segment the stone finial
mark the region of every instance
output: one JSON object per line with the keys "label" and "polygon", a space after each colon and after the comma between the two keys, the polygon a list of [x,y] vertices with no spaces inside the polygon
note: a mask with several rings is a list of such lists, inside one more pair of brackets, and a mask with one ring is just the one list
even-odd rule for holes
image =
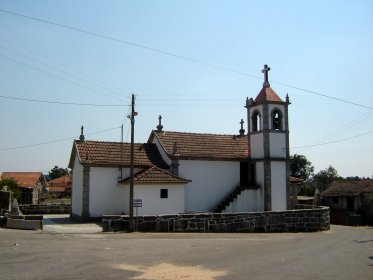
{"label": "stone finial", "polygon": [[175,142],[173,146],[172,155],[178,155],[178,153],[177,142]]}
{"label": "stone finial", "polygon": [[289,97],[287,93],[286,96],[286,103],[290,103]]}
{"label": "stone finial", "polygon": [[160,114],[158,118],[159,122],[159,123],[156,128],[157,128],[157,131],[160,132],[162,131],[163,127],[162,122],[161,124],[162,117]]}
{"label": "stone finial", "polygon": [[19,208],[18,202],[16,198],[14,198],[11,205],[11,211],[10,215],[15,216],[23,216],[23,215]]}
{"label": "stone finial", "polygon": [[239,136],[244,136],[245,132],[245,129],[243,127],[244,122],[242,118],[240,122],[241,127],[239,131]]}
{"label": "stone finial", "polygon": [[81,134],[79,138],[80,141],[83,142],[84,142],[85,139],[83,129],[84,131],[84,127],[82,125],[81,128]]}
{"label": "stone finial", "polygon": [[264,70],[263,68],[262,73],[264,73],[264,81],[263,86],[266,87],[270,87],[270,84],[268,78],[268,73],[270,70],[270,69],[266,63],[264,66]]}

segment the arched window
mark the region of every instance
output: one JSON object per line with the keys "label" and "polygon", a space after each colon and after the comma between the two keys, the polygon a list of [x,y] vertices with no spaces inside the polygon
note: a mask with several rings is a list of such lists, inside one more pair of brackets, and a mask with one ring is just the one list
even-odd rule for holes
{"label": "arched window", "polygon": [[272,118],[272,129],[275,130],[282,130],[282,114],[280,110],[278,109],[274,109],[272,112],[271,116]]}
{"label": "arched window", "polygon": [[257,111],[255,111],[252,116],[252,130],[253,132],[261,130],[261,116],[259,112]]}

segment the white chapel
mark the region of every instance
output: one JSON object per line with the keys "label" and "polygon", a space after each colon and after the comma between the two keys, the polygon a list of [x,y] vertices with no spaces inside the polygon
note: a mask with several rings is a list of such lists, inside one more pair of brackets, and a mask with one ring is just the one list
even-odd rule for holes
{"label": "white chapel", "polygon": [[[247,111],[247,134],[241,121],[241,129],[237,135],[229,135],[168,131],[163,128],[160,115],[156,129],[151,132],[147,143],[135,144],[134,153],[134,198],[141,199],[142,203],[137,215],[157,215],[193,212],[251,212],[285,210],[290,208],[290,192],[288,105],[291,104],[287,95],[284,102],[270,86],[268,78],[269,67],[265,65],[263,70],[264,76],[263,86],[256,98],[247,98],[245,107]],[[130,153],[131,143],[95,141],[86,140],[82,131],[80,139],[74,141],[71,154],[69,166],[72,170],[72,217],[81,220],[89,220],[106,215],[129,214]]]}

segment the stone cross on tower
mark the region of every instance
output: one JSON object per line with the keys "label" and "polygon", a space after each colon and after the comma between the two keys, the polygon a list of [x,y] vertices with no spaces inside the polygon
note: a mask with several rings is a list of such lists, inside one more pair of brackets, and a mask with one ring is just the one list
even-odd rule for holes
{"label": "stone cross on tower", "polygon": [[159,123],[156,128],[158,129],[156,130],[160,132],[161,130],[162,132],[163,126],[161,123],[162,117],[160,114],[158,118],[159,122]]}
{"label": "stone cross on tower", "polygon": [[245,132],[245,129],[243,127],[244,122],[242,118],[240,122],[241,127],[239,131],[240,136],[244,136]]}
{"label": "stone cross on tower", "polygon": [[270,85],[269,81],[268,80],[268,71],[270,71],[270,69],[266,63],[264,66],[264,70],[263,68],[262,73],[264,73],[264,81],[263,86],[265,87],[269,87]]}

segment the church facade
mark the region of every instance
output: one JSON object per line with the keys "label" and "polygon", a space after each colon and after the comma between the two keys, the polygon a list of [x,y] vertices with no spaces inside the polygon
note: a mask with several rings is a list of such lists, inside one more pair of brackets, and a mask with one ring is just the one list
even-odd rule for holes
{"label": "church facade", "polygon": [[[134,198],[141,201],[141,207],[136,209],[139,215],[150,215],[173,214],[189,212],[251,212],[285,210],[290,208],[290,192],[288,105],[290,104],[288,96],[284,102],[271,88],[268,79],[269,66],[265,65],[263,87],[255,99],[251,98],[246,100],[247,118],[247,133],[245,133],[242,119],[239,134],[233,135],[210,134],[168,131],[163,129],[160,115],[158,127],[151,132],[147,143],[134,145]],[[130,143],[91,141],[85,140],[82,132],[81,139],[74,141],[69,166],[72,170],[73,177],[72,198],[72,216],[84,220],[112,214],[129,214],[130,150]]]}

